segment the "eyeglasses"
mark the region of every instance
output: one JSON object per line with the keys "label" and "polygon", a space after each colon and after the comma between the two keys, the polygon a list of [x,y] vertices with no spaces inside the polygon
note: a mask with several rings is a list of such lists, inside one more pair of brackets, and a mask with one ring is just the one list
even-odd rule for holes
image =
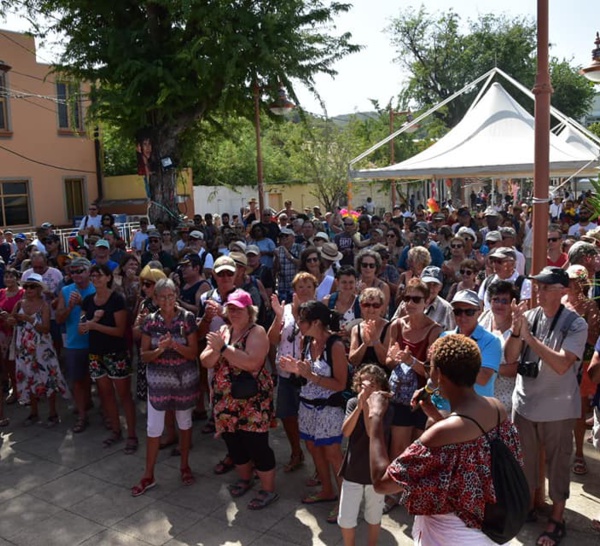
{"label": "eyeglasses", "polygon": [[220,278],[227,277],[232,277],[234,276],[234,272],[227,270],[223,271],[221,271],[217,273],[216,272],[216,276]]}
{"label": "eyeglasses", "polygon": [[394,238],[397,236],[393,233],[389,233],[391,234],[387,234],[386,237],[389,238]]}
{"label": "eyeglasses", "polygon": [[362,302],[360,303],[361,307],[367,308],[380,309],[382,305],[382,303],[368,302]]}
{"label": "eyeglasses", "polygon": [[491,297],[491,302],[497,304],[506,305],[510,304],[511,301],[510,298],[493,297],[492,299]]}
{"label": "eyeglasses", "polygon": [[503,240],[507,239],[511,239],[514,238],[510,235],[503,235],[502,238]]}
{"label": "eyeglasses", "polygon": [[549,237],[548,240],[548,242],[556,242],[560,239],[556,237]]}
{"label": "eyeglasses", "polygon": [[461,269],[460,272],[461,275],[469,276],[473,274],[473,270]]}
{"label": "eyeglasses", "polygon": [[156,242],[160,242],[160,239],[156,238],[150,238],[149,241],[151,243]]}
{"label": "eyeglasses", "polygon": [[306,263],[312,263],[319,262],[319,258],[317,257],[310,257],[306,259]]}
{"label": "eyeglasses", "polygon": [[453,309],[453,311],[454,315],[458,317],[463,315],[464,314],[468,317],[473,317],[477,313],[477,309]]}
{"label": "eyeglasses", "polygon": [[374,262],[364,262],[360,264],[361,266],[361,268],[370,268],[372,269],[376,268],[376,263]]}
{"label": "eyeglasses", "polygon": [[462,244],[450,244],[451,248],[455,249],[459,248],[463,248],[465,246]]}
{"label": "eyeglasses", "polygon": [[350,227],[354,225],[353,223],[344,223],[343,225],[346,227]]}
{"label": "eyeglasses", "polygon": [[70,273],[73,274],[81,274],[85,272],[87,270],[85,269],[82,268],[78,269],[70,269]]}
{"label": "eyeglasses", "polygon": [[146,288],[154,286],[155,283],[151,281],[142,281],[142,283],[141,283],[144,288]]}
{"label": "eyeglasses", "polygon": [[419,304],[425,299],[424,296],[414,296],[406,295],[402,298],[404,302],[409,303],[407,302],[412,302],[416,304]]}
{"label": "eyeglasses", "polygon": [[28,289],[35,289],[39,287],[41,285],[37,284],[33,283],[34,284],[29,283],[25,283],[24,285],[23,283],[23,288],[27,290]]}

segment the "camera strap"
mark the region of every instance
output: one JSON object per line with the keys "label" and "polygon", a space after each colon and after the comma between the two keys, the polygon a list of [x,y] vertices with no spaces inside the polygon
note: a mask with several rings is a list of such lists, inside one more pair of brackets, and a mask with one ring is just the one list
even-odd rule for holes
{"label": "camera strap", "polygon": [[[556,326],[561,314],[564,309],[564,305],[561,304],[557,312],[553,318],[547,333],[544,338],[544,341],[550,335]],[[532,336],[536,337],[537,328],[541,317],[543,313],[543,309],[540,307],[538,307],[535,314],[533,323],[531,331]],[[526,345],[522,353],[521,357],[521,361],[528,360],[525,356],[528,352],[531,346]]]}

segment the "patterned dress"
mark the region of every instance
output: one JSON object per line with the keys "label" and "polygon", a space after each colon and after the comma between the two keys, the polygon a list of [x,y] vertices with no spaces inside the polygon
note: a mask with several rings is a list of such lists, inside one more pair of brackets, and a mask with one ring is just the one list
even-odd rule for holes
{"label": "patterned dress", "polygon": [[[146,363],[142,361],[140,354],[140,344],[138,340],[136,345],[136,349],[138,356],[137,360],[136,383],[136,395],[139,400],[143,401],[147,401],[147,388]],[[141,302],[138,312],[138,315],[147,309],[149,313],[154,313],[158,310],[158,306],[153,302],[151,298],[147,298]]]}
{"label": "patterned dress", "polygon": [[[213,411],[215,418],[215,426],[218,433],[234,433],[238,430],[261,433],[268,432],[274,414],[273,399],[273,385],[271,374],[262,366],[256,377],[258,385],[258,393],[250,399],[236,399],[231,396],[231,380],[232,374],[240,373],[239,369],[230,365],[223,355],[216,364],[213,379]],[[237,349],[244,350],[250,332],[253,326],[232,346]]]}
{"label": "patterned dress", "polygon": [[[315,446],[321,446],[342,443],[342,434],[341,430],[344,418],[344,409],[340,407],[326,406],[315,406],[302,400],[312,400],[328,398],[336,392],[325,388],[309,380],[302,388],[300,393],[301,399],[299,411],[299,426],[302,440],[314,442]],[[312,372],[323,377],[333,377],[332,367],[322,355],[314,360],[310,352],[306,351],[306,360],[310,363]]]}
{"label": "patterned dress", "polygon": [[[169,347],[157,359],[147,364],[146,371],[149,404],[158,411],[175,410],[186,410],[194,407],[199,396],[199,368],[197,360],[186,360],[177,352]],[[178,312],[169,325],[166,324],[160,310],[148,315],[144,321],[141,330],[143,334],[151,337],[151,349],[157,349],[160,338],[169,333],[174,341],[180,344],[186,345],[188,336],[198,330],[194,315],[190,312],[182,308],[178,308]]]}
{"label": "patterned dress", "polygon": [[15,327],[16,343],[16,377],[19,395],[19,403],[24,404],[30,403],[32,396],[39,399],[59,393],[65,398],[69,397],[67,386],[59,367],[57,356],[49,333],[42,334],[33,327],[42,321],[41,309],[35,315],[34,323],[24,322],[18,322]]}

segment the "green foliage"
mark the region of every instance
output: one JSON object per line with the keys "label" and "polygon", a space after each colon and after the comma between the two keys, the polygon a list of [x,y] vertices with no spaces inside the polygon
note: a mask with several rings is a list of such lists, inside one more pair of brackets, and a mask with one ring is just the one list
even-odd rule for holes
{"label": "green foliage", "polygon": [[[318,0],[152,0],[6,0],[10,5],[23,4],[30,17],[38,22],[37,35],[48,37],[57,32],[65,47],[56,70],[75,79],[92,82],[90,118],[102,121],[116,128],[124,137],[132,139],[140,128],[148,128],[153,132],[154,150],[157,157],[169,156],[179,165],[187,163],[192,156],[200,129],[199,123],[222,111],[250,117],[253,111],[252,90],[254,82],[265,89],[276,89],[280,81],[294,99],[291,78],[314,88],[314,75],[321,73],[335,75],[334,62],[360,49],[347,33],[332,35],[332,21],[335,15],[349,11],[349,4],[334,2],[325,4]],[[149,212],[156,218],[165,219],[165,210],[176,211],[171,177],[160,170],[149,177],[152,199],[162,205]]]}
{"label": "green foliage", "polygon": [[588,130],[593,133],[597,136],[600,137],[600,122],[595,122],[593,123],[587,127]]}
{"label": "green foliage", "polygon": [[[416,102],[420,108],[430,107],[449,97],[468,83],[496,66],[529,88],[534,86],[536,70],[536,23],[531,19],[519,17],[510,20],[506,15],[485,14],[464,24],[459,15],[452,11],[435,15],[422,8],[417,12],[410,8],[402,11],[387,29],[397,53],[396,62],[410,74],[408,86],[404,91],[404,97]],[[551,59],[552,82],[554,89],[552,104],[565,114],[575,118],[579,117],[589,109],[593,96],[592,86],[565,60]],[[449,127],[454,127],[463,117],[475,96],[475,91],[459,96],[435,115]],[[503,81],[502,85],[532,113],[533,104],[507,82]]]}
{"label": "green foliage", "polygon": [[101,128],[102,154],[103,162],[103,175],[110,176],[129,175],[137,172],[136,153],[134,144],[131,140],[123,137],[114,127],[104,124]]}
{"label": "green foliage", "polygon": [[553,90],[551,101],[552,105],[557,108],[566,115],[574,119],[579,119],[591,110],[595,93],[594,84],[581,75],[575,73],[580,67],[573,68],[566,60],[551,59],[550,67],[551,79]]}

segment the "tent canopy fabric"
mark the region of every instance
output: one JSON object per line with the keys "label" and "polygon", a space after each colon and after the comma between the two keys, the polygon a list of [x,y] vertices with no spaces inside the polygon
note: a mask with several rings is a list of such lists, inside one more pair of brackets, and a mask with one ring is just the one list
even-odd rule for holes
{"label": "tent canopy fabric", "polygon": [[[351,178],[366,179],[408,179],[462,177],[501,178],[532,177],[534,169],[534,118],[514,100],[498,82],[492,85],[479,101],[452,130],[424,151],[400,163],[382,168],[349,171]],[[598,165],[598,148],[584,136],[570,128],[566,136],[550,134],[550,176],[569,176],[583,168],[580,175],[596,173]]]}

